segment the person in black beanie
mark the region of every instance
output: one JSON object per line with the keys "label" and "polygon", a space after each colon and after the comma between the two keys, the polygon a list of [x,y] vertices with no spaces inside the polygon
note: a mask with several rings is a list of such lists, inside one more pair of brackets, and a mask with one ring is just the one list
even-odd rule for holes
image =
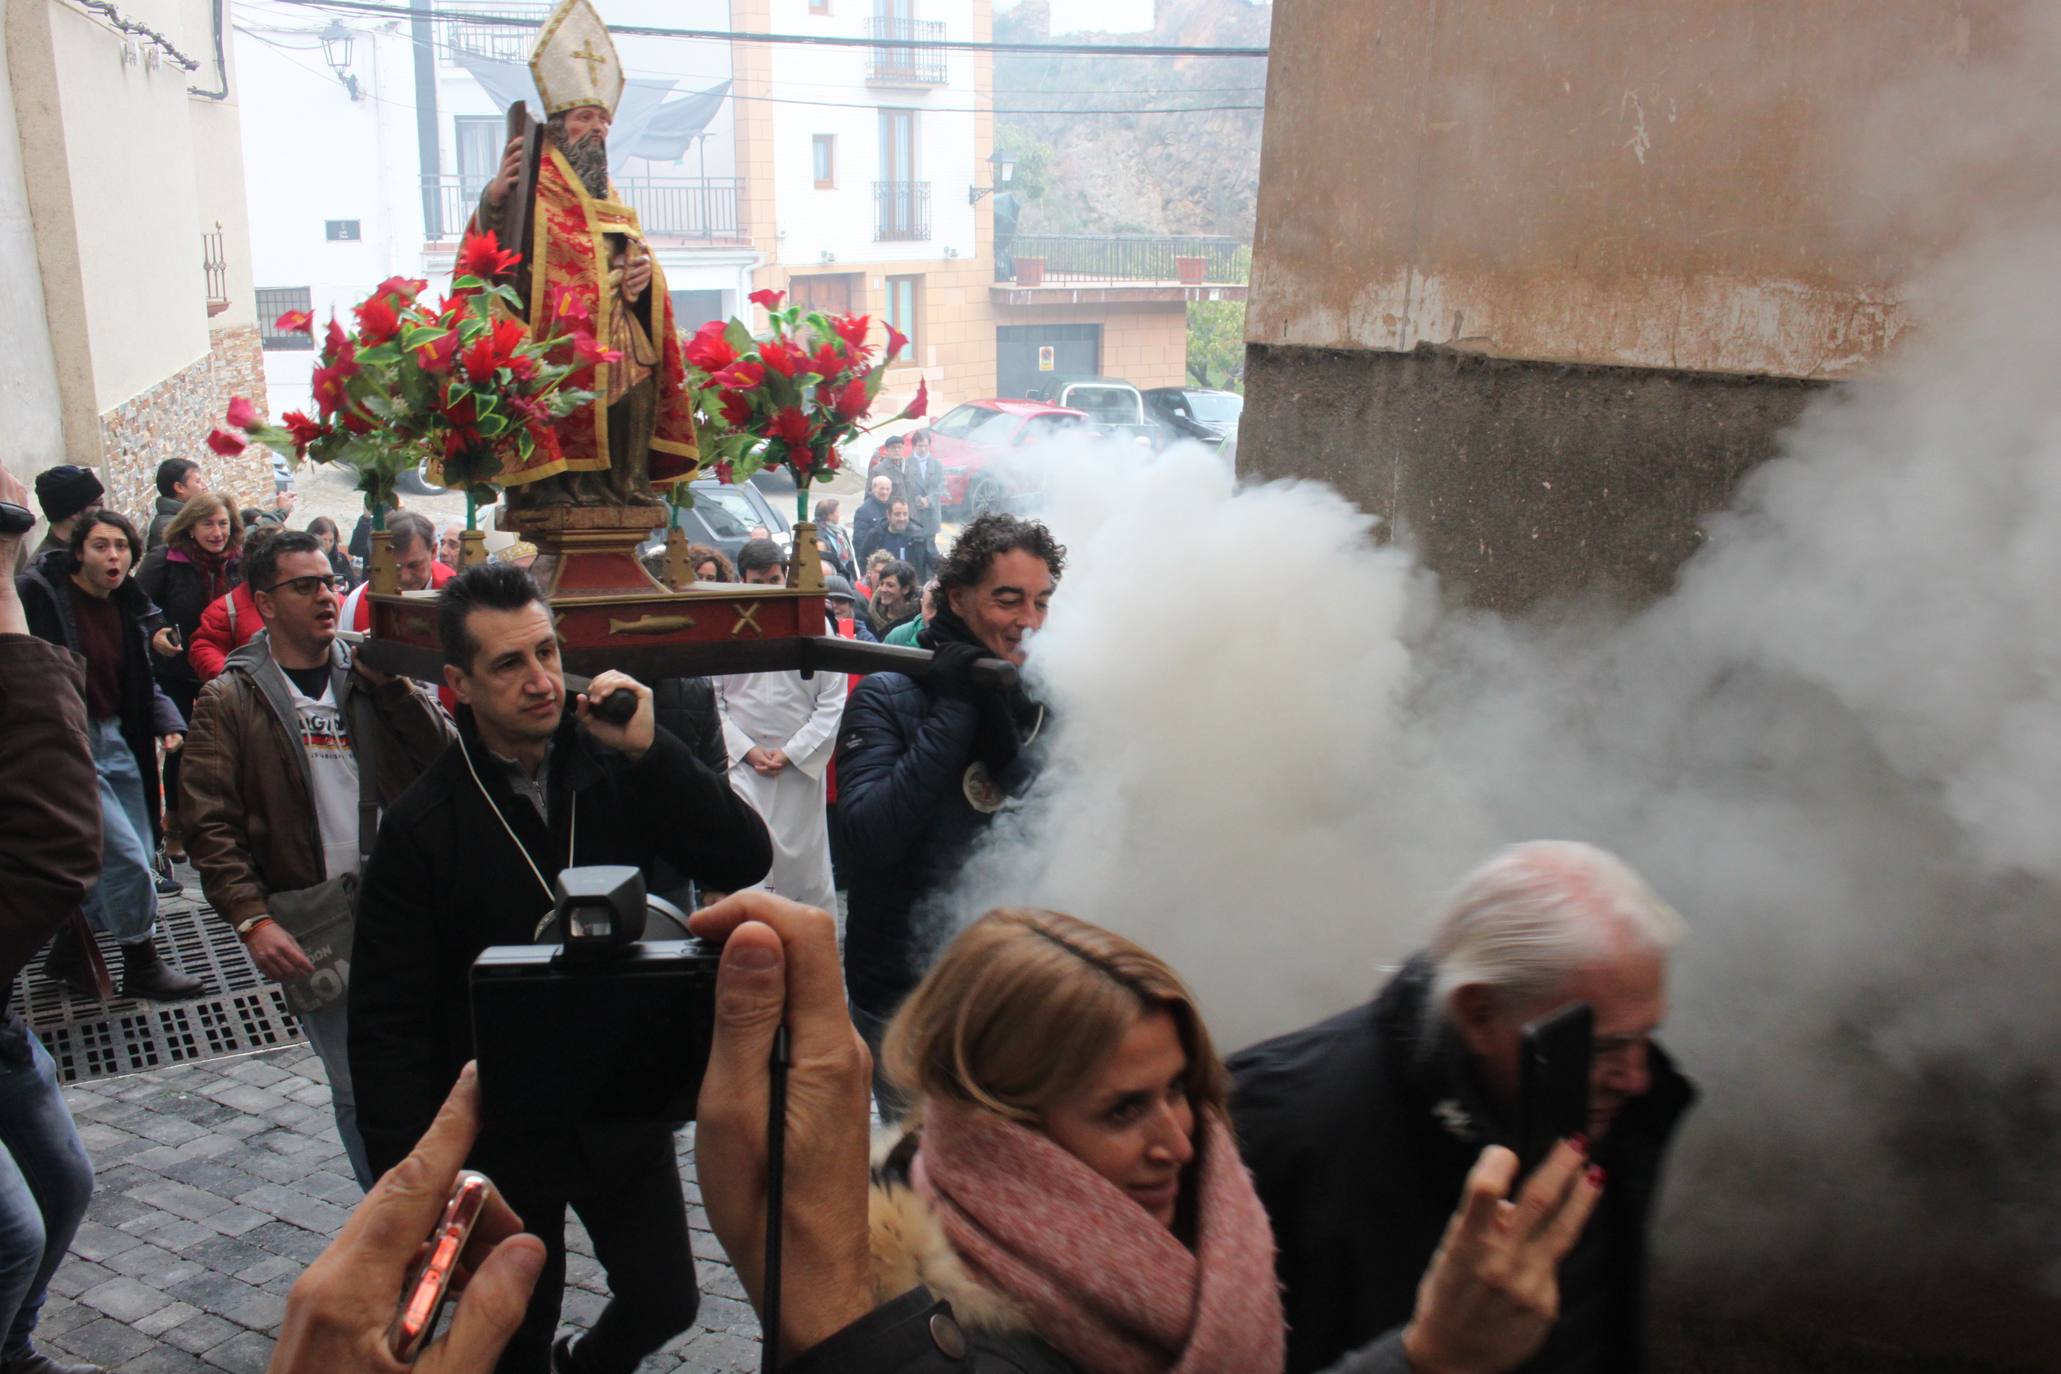
{"label": "person in black beanie", "polygon": [[[1007,690],[977,684],[973,667],[985,657],[1023,665],[1026,638],[1041,628],[1064,565],[1065,550],[1042,524],[998,512],[969,522],[939,571],[936,616],[917,641],[935,654],[931,671],[920,680],[896,673],[873,673],[852,692],[841,726],[836,758],[838,847],[849,894],[844,966],[852,1016],[879,1063],[881,1038],[898,1005],[918,983],[925,953],[950,926],[934,904],[956,877],[972,845],[1002,809],[1028,791],[1037,770],[1032,746],[1045,728],[1046,710],[1017,686]],[[877,1072],[874,1091],[884,1117],[899,1115],[900,1102]]]}
{"label": "person in black beanie", "polygon": [[92,469],[76,465],[59,465],[39,473],[35,480],[37,499],[45,517],[47,528],[41,541],[32,548],[26,540],[22,542],[12,570],[14,577],[25,573],[33,560],[54,549],[68,549],[72,531],[80,515],[99,506],[104,493],[104,487]]}

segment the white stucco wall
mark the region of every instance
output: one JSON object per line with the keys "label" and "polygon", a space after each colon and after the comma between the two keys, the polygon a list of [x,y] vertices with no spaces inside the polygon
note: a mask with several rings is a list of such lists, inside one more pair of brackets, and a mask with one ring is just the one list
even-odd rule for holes
{"label": "white stucco wall", "polygon": [[0,60],[0,357],[7,361],[0,369],[0,434],[6,434],[6,465],[27,484],[34,472],[66,460],[60,394],[46,315],[41,275],[21,159],[8,64]]}
{"label": "white stucco wall", "polygon": [[[775,190],[781,264],[803,270],[820,264],[826,250],[840,263],[933,262],[953,248],[961,258],[974,255],[975,210],[967,204],[967,187],[988,184],[988,168],[975,162],[974,55],[959,50],[946,54],[947,85],[921,88],[868,85],[869,49],[784,45],[773,48]],[[882,176],[878,109],[901,106],[917,111],[915,170],[931,187],[931,236],[922,242],[875,242],[874,182]],[[771,29],[776,32],[866,35],[872,6],[840,0],[828,16],[811,14],[806,0],[772,0]],[[944,21],[949,40],[972,39],[970,6],[963,1],[930,0],[917,6],[918,20]],[[836,188],[821,191],[814,186],[812,140],[818,133],[836,136]]]}
{"label": "white stucco wall", "polygon": [[[228,309],[210,320],[215,328],[246,326],[255,322],[252,251],[240,130],[241,94],[232,45],[225,34],[222,49],[228,95],[221,101],[189,96],[187,110],[191,123],[197,210],[196,233],[209,233],[221,225],[227,266]],[[218,89],[223,76],[217,72],[213,31],[213,0],[183,0],[186,36],[191,40],[185,50],[203,65],[187,78],[187,85],[205,90]],[[224,23],[231,23],[233,10],[225,6]]]}
{"label": "white stucco wall", "polygon": [[[52,330],[84,331],[85,350],[60,367],[83,367],[90,377],[76,403],[104,413],[200,359],[208,352],[187,73],[170,64],[123,63],[121,36],[77,10],[50,2],[46,12],[20,27],[10,18],[8,47],[26,175],[46,188],[50,201],[35,200],[39,256],[46,270],[69,259],[77,319],[52,318]],[[189,50],[201,46],[185,29],[178,0],[137,0],[127,8],[137,20],[167,33]],[[47,32],[48,50],[37,51],[36,39]],[[19,0],[30,8],[47,0]]]}

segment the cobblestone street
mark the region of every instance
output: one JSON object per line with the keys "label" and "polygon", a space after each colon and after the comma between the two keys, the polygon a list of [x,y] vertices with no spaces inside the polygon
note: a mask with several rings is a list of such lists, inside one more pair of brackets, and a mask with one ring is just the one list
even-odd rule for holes
{"label": "cobblestone street", "polygon": [[[269,1359],[292,1283],[341,1226],[359,1194],[335,1135],[321,1063],[305,1045],[185,1065],[70,1087],[65,1094],[99,1174],[93,1203],[52,1289],[37,1332],[38,1343],[126,1374],[262,1373]],[[690,1130],[679,1147],[704,1298],[696,1326],[642,1366],[645,1371],[746,1371],[759,1366],[758,1324],[708,1228],[693,1176]],[[606,1300],[602,1274],[574,1220],[563,1321],[584,1328]]]}
{"label": "cobblestone street", "polygon": [[[161,941],[221,996],[184,1003],[81,1003],[30,968],[15,996],[71,1081],[63,1091],[98,1176],[89,1214],[52,1286],[36,1334],[38,1344],[125,1374],[261,1374],[268,1362],[293,1281],[338,1231],[360,1195],[336,1134],[323,1065],[303,1041],[217,1056],[210,1046],[261,1044],[296,1032],[233,936],[198,902],[198,879],[182,865],[186,894],[164,903]],[[714,1374],[759,1368],[757,1321],[708,1226],[693,1169],[691,1126],[678,1147],[703,1298],[695,1327],[642,1365],[647,1374]],[[579,1223],[568,1214],[569,1258],[562,1324],[584,1329],[607,1300],[603,1276]]]}

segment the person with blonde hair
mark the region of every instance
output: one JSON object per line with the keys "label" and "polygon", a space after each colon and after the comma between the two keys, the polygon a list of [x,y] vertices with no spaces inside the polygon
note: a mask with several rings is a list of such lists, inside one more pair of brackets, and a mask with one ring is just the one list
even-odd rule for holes
{"label": "person with blonde hair", "polygon": [[[171,635],[168,644],[153,643],[152,670],[159,684],[184,719],[190,719],[203,681],[188,655],[206,610],[240,584],[246,522],[228,496],[202,489],[191,496],[164,527],[164,542],[149,550],[134,571],[137,584],[162,613]],[[170,862],[184,861],[184,828],[181,811],[180,759],[176,752],[166,755],[164,767],[164,849]],[[159,883],[162,895],[176,895],[177,884]]]}
{"label": "person with blonde hair", "polygon": [[[876,1167],[870,1213],[874,1303],[920,1288],[945,1301],[974,1344],[1000,1368],[1109,1374],[1280,1374],[1287,1356],[1272,1231],[1229,1124],[1227,1073],[1187,986],[1165,962],[1119,934],[1057,912],[999,908],[971,924],[947,949],[891,1022],[883,1047],[886,1075],[912,1099],[911,1113]],[[1519,1206],[1505,1202],[1515,1161],[1503,1150],[1490,1151],[1423,1283],[1411,1349],[1470,1352],[1440,1369],[1507,1370],[1537,1346],[1556,1259],[1575,1243],[1601,1185],[1583,1177],[1578,1152],[1563,1144],[1535,1176]],[[1346,1358],[1340,1370],[1398,1374],[1413,1367],[1399,1331]],[[1503,1285],[1521,1281],[1531,1287],[1514,1297]]]}

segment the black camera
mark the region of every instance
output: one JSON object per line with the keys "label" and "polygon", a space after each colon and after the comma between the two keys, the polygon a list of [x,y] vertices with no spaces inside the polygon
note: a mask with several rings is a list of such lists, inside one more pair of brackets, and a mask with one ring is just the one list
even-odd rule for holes
{"label": "black camera", "polygon": [[643,939],[652,911],[684,932],[684,919],[671,904],[646,895],[642,872],[633,867],[599,866],[567,869],[557,877],[554,911],[539,935],[558,942],[489,947],[476,958],[470,976],[472,1020],[485,1125],[501,1129],[534,1130],[597,1122],[683,1123],[693,1120],[713,1037],[719,947],[694,938]]}

